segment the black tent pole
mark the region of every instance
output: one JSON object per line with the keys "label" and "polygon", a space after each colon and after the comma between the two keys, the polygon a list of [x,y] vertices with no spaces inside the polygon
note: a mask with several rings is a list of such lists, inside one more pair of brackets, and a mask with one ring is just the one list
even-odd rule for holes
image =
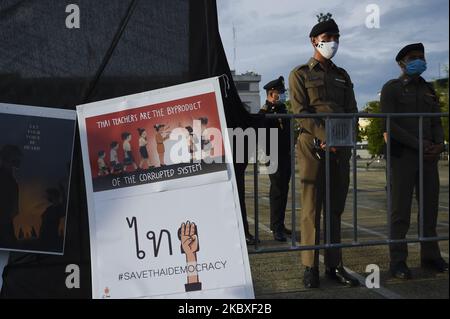
{"label": "black tent pole", "polygon": [[206,41],[207,59],[208,77],[211,77],[212,75],[211,69],[212,70],[210,54],[211,54],[210,49],[210,36],[209,21],[208,10],[209,6],[209,2],[208,0],[204,0],[205,14],[206,35]]}
{"label": "black tent pole", "polygon": [[117,31],[109,48],[105,55],[99,68],[96,73],[95,77],[89,86],[86,93],[83,98],[81,104],[87,103],[93,92],[96,86],[106,67],[110,60],[113,53],[125,30],[137,4],[137,0],[132,0],[127,10],[127,12],[120,25]]}

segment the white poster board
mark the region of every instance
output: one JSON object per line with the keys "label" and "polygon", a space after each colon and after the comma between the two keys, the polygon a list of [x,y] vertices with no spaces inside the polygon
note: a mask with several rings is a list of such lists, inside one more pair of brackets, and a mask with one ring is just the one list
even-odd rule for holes
{"label": "white poster board", "polygon": [[84,105],[77,106],[88,202],[91,248],[93,298],[254,298],[252,282],[229,141],[218,77],[200,81]]}

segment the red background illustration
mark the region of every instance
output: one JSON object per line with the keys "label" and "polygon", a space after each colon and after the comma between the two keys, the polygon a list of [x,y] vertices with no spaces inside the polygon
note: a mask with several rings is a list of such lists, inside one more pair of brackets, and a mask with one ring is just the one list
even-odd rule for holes
{"label": "red background illustration", "polygon": [[[151,164],[155,166],[159,163],[157,158],[155,138],[156,131],[153,125],[164,124],[169,127],[169,131],[178,127],[193,126],[193,120],[197,120],[201,117],[207,117],[208,121],[207,128],[216,128],[220,130],[220,121],[217,109],[215,93],[213,92],[157,104],[144,106],[126,110],[88,118],[86,120],[86,125],[89,155],[93,178],[98,176],[98,152],[102,150],[106,152],[105,161],[109,167],[110,157],[110,143],[116,141],[120,144],[117,150],[119,162],[123,162],[124,156],[122,145],[123,142],[121,136],[123,132],[128,132],[132,134],[131,145],[132,152],[136,163],[139,164],[140,159],[139,148],[139,139],[138,128],[142,128],[146,130],[148,143],[147,148]],[[200,101],[202,106],[197,110],[187,111],[162,117],[153,117],[150,119],[139,120],[139,113],[163,108],[166,111],[168,107],[194,103]],[[111,119],[129,115],[137,113],[138,121],[114,126]],[[99,128],[97,122],[106,120],[110,120],[111,125],[107,127]],[[170,150],[166,147],[166,152]]]}

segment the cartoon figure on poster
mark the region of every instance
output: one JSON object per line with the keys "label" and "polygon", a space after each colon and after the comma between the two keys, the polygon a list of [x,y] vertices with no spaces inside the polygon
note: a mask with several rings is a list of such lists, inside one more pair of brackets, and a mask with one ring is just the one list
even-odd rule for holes
{"label": "cartoon figure on poster", "polygon": [[190,162],[198,161],[197,160],[197,149],[198,139],[196,135],[194,134],[192,126],[187,126],[185,128],[187,132],[188,133],[186,138],[188,150],[190,158]]}
{"label": "cartoon figure on poster", "polygon": [[134,170],[135,170],[139,169],[135,162],[132,150],[131,143],[130,143],[132,139],[132,134],[128,132],[124,132],[123,134],[122,132],[122,139],[123,143],[122,146],[124,154],[123,169],[123,171],[127,171],[128,166],[132,166]]}
{"label": "cartoon figure on poster", "polygon": [[117,151],[119,147],[119,143],[117,141],[113,141],[110,145],[110,163],[111,173],[113,174],[117,174],[122,172],[122,166],[120,162],[119,163],[118,153]]}
{"label": "cartoon figure on poster", "polygon": [[106,154],[105,151],[101,150],[98,154],[98,161],[97,159],[98,167],[98,175],[101,176],[105,176],[109,174],[109,170],[106,164],[105,159]]}
{"label": "cartoon figure on poster", "polygon": [[201,127],[201,143],[202,157],[201,155],[202,160],[212,156],[213,154],[213,148],[212,143],[209,136],[207,134],[208,117],[202,117],[197,120],[200,121]]}
{"label": "cartoon figure on poster", "polygon": [[165,147],[164,142],[169,139],[170,133],[164,124],[158,124],[154,126],[156,133],[155,137],[155,141],[157,145],[157,150],[159,161],[160,167],[166,166],[164,159],[166,150]]}
{"label": "cartoon figure on poster", "polygon": [[147,133],[145,129],[143,128],[138,128],[139,140],[139,151],[141,158],[141,160],[139,166],[140,169],[144,169],[144,162],[147,166],[147,170],[153,166],[150,164],[150,161],[147,146],[148,146]]}

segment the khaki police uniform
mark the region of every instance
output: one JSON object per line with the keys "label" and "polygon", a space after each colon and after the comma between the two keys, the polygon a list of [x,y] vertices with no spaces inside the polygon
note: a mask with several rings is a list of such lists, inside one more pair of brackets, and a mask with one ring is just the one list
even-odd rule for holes
{"label": "khaki police uniform", "polygon": [[[352,151],[348,148],[337,148],[336,154],[330,153],[330,184],[331,212],[325,212],[325,200],[326,196],[325,181],[325,161],[317,158],[314,153],[313,139],[317,138],[324,142],[326,141],[326,134],[324,121],[309,119],[301,119],[299,122],[302,132],[299,137],[297,145],[300,179],[301,214],[300,219],[301,245],[312,245],[320,243],[320,230],[321,212],[324,211],[324,227],[326,223],[325,214],[330,213],[331,223],[331,243],[339,243],[341,239],[341,216],[344,210],[349,184],[349,162]],[[336,66],[330,61],[329,67],[325,69],[317,60],[311,58],[308,63],[297,67],[292,71],[289,78],[290,98],[294,113],[358,113],[357,107],[351,79],[345,70]],[[327,267],[336,267],[342,264],[341,249],[328,249],[325,253],[325,262]],[[302,251],[302,264],[308,267],[318,267],[318,251]]]}

